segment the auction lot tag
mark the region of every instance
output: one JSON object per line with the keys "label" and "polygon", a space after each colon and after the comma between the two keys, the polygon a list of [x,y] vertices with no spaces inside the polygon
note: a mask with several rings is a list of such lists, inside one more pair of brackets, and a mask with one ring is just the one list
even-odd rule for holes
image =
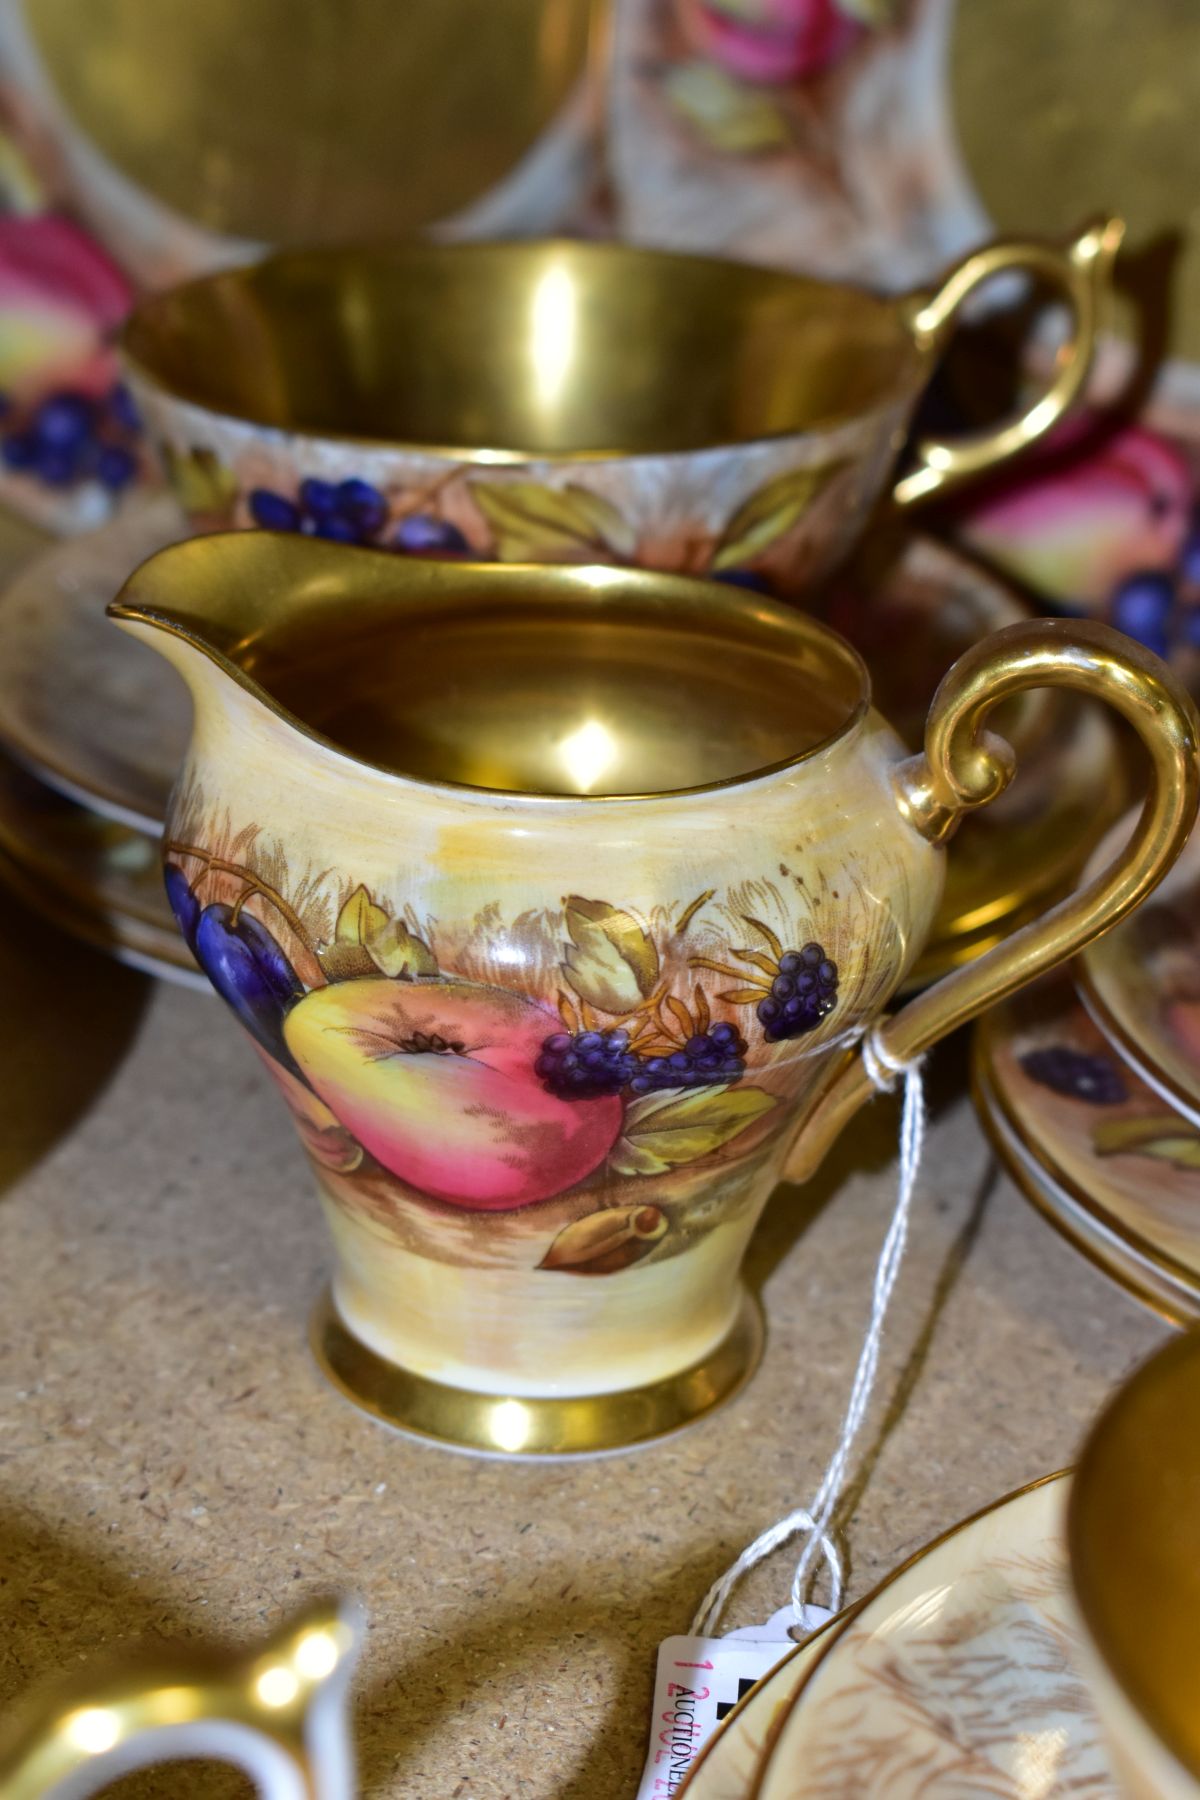
{"label": "auction lot tag", "polygon": [[[637,1800],[667,1800],[677,1792],[697,1756],[717,1728],[757,1682],[798,1645],[789,1633],[796,1620],[790,1605],[780,1609],[767,1623],[742,1628],[719,1639],[678,1635],[663,1641],[658,1656],[649,1751]],[[812,1606],[805,1608],[804,1631],[809,1634],[833,1616],[823,1608]]]}

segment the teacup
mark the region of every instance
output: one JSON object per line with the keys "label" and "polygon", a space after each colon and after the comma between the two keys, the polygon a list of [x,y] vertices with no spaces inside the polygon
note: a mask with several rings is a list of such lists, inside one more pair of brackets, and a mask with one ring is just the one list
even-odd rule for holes
{"label": "teacup", "polygon": [[1200,1727],[1197,1723],[1196,1693],[1200,1675],[1200,1373],[1200,1335],[1194,1331],[1162,1348],[1121,1387],[1090,1432],[1074,1476],[1068,1514],[1068,1548],[1073,1589],[1086,1641],[1085,1665],[1124,1791],[1140,1800],[1195,1800],[1200,1794]]}
{"label": "teacup", "polygon": [[1085,377],[1122,227],[1115,221],[1090,225],[1070,244],[1003,242],[972,253],[934,290],[896,299],[731,263],[597,243],[554,241],[287,253],[143,301],[122,337],[128,379],[186,510],[197,527],[258,525],[433,557],[578,564],[598,561],[712,575],[791,597],[823,575],[851,546],[886,485],[917,403],[961,307],[989,277],[1016,272],[1045,280],[1069,300],[1075,323],[1050,387],[1016,421],[957,443],[922,439],[892,494],[908,508],[994,467],[1045,434],[1075,400]]}
{"label": "teacup", "polygon": [[196,705],[193,741],[167,817],[167,888],[183,934],[275,1077],[312,1161],[338,1256],[332,1298],[316,1328],[321,1359],[361,1405],[413,1431],[495,1451],[559,1453],[624,1446],[687,1422],[732,1392],[756,1362],[761,1329],[738,1272],[756,1217],[782,1174],[803,1175],[872,1090],[856,1048],[921,951],[942,894],[946,840],[963,814],[1003,791],[1014,757],[983,725],[995,704],[1026,688],[1059,684],[1108,700],[1135,725],[1151,754],[1150,791],[1141,825],[1111,868],[1081,893],[909,1005],[884,1028],[883,1047],[904,1058],[1078,948],[1130,909],[1163,874],[1185,839],[1197,806],[1196,713],[1169,673],[1137,645],[1099,625],[1039,621],[1009,628],[961,657],[934,697],[923,754],[912,757],[871,705],[867,671],[848,644],[806,614],[729,586],[640,571],[425,563],[262,531],[194,537],[144,563],[109,609],[125,629],[160,650],[188,682]]}

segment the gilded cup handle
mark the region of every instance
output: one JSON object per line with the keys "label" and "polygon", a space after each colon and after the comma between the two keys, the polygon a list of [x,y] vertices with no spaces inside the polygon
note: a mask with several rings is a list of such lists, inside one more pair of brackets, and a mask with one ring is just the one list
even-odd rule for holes
{"label": "gilded cup handle", "polygon": [[1125,229],[1120,218],[1094,219],[1067,245],[1032,240],[1002,240],[981,247],[958,264],[937,289],[909,295],[900,305],[919,348],[935,353],[947,339],[960,306],[981,283],[1000,273],[1014,270],[1032,275],[1061,290],[1072,311],[1072,334],[1058,353],[1057,370],[1049,387],[1018,417],[991,429],[948,440],[922,436],[914,447],[915,464],[896,482],[892,498],[897,507],[906,508],[941,496],[1015,456],[1046,435],[1079,398],[1092,361],[1100,319],[1110,293],[1112,266]]}
{"label": "gilded cup handle", "polygon": [[[965,653],[943,678],[929,711],[923,753],[899,764],[894,773],[897,804],[914,829],[931,843],[946,842],[964,815],[1001,794],[1016,771],[1012,747],[985,728],[989,713],[1007,697],[1030,688],[1064,687],[1109,703],[1132,725],[1149,755],[1149,783],[1140,818],[1126,846],[1099,876],[975,961],[953,972],[891,1016],[881,1028],[881,1044],[891,1059],[906,1063],[987,1008],[1071,957],[1137,907],[1165,875],[1188,839],[1200,801],[1200,718],[1189,696],[1165,664],[1124,635],[1094,622],[1042,620],[1012,625]],[[874,1092],[860,1055],[853,1052],[799,1129],[785,1169],[785,1179],[806,1180],[847,1121]]]}
{"label": "gilded cup handle", "polygon": [[44,1694],[31,1696],[10,1720],[0,1755],[0,1792],[6,1800],[80,1800],[137,1768],[181,1758],[211,1758],[236,1764],[250,1776],[264,1800],[353,1800],[356,1784],[348,1718],[348,1684],[361,1640],[362,1622],[353,1602],[316,1601],[248,1657],[233,1662],[193,1648],[158,1652],[150,1660],[116,1663],[103,1672],[86,1667]]}

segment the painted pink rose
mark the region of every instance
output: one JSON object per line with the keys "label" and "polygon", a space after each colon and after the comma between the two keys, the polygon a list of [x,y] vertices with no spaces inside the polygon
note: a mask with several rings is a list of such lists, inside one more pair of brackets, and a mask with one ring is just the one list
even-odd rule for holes
{"label": "painted pink rose", "polygon": [[684,28],[697,50],[745,81],[772,85],[792,83],[817,74],[840,59],[862,35],[862,27],[832,0],[680,0]]}
{"label": "painted pink rose", "polygon": [[1116,589],[1130,574],[1174,568],[1189,528],[1194,488],[1187,461],[1168,441],[1141,427],[1122,429],[1092,446],[1086,422],[1054,435],[1047,454],[1031,458],[986,499],[959,514],[961,535],[967,545],[1049,598],[1100,613]]}
{"label": "painted pink rose", "polygon": [[567,1101],[548,1092],[534,1069],[546,1037],[560,1028],[557,1016],[535,1001],[502,989],[464,981],[432,980],[415,982],[369,977],[338,982],[310,992],[288,1013],[284,1027],[285,1042],[303,1076],[341,1125],[388,1171],[423,1194],[468,1209],[506,1211],[549,1198],[579,1183],[602,1163],[619,1135],[623,1104],[613,1096]]}
{"label": "painted pink rose", "polygon": [[32,216],[0,215],[0,392],[22,403],[58,387],[98,395],[110,389],[118,375],[111,338],[132,304],[133,294],[127,279],[103,249],[92,238],[64,216],[47,214]]}

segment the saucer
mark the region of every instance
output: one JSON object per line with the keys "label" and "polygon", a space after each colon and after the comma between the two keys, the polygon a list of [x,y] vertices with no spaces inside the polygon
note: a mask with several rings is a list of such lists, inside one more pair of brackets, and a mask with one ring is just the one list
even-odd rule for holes
{"label": "saucer", "polygon": [[161,494],[136,498],[113,521],[84,536],[58,543],[27,564],[0,595],[0,747],[42,781],[100,816],[143,832],[159,834],[169,791],[189,740],[191,708],[185,685],[161,657],[117,629],[105,615],[105,606],[135,567],[158,550],[188,534],[176,501]]}
{"label": "saucer", "polygon": [[1034,1800],[1074,1792],[1115,1800],[1120,1793],[1086,1685],[1074,1666],[1080,1637],[1073,1616],[1063,1532],[1068,1479],[1060,1474],[1018,1492],[941,1537],[889,1577],[808,1669],[748,1800],[824,1800],[847,1795],[863,1800],[961,1800],[969,1793],[1010,1800]]}
{"label": "saucer", "polygon": [[1200,1132],[1125,1066],[1063,978],[1042,982],[988,1013],[975,1030],[972,1085],[982,1123],[1020,1189],[1076,1247],[1143,1302],[1178,1323],[1200,1320]]}
{"label": "saucer", "polygon": [[40,783],[26,771],[0,757],[0,879],[36,911],[70,933],[137,968],[208,992],[209,988],[177,930],[162,885],[158,838],[99,816]]}
{"label": "saucer", "polygon": [[[1104,1033],[1132,1069],[1173,1107],[1200,1128],[1200,832],[1195,834],[1163,882],[1140,908],[1081,955],[1078,982],[1083,1000]],[[1099,862],[1129,829],[1123,828],[1101,847]]]}
{"label": "saucer", "polygon": [[825,1625],[759,1681],[716,1730],[676,1792],[676,1800],[746,1800],[791,1700],[831,1638],[840,1630],[850,1614],[842,1614]]}

